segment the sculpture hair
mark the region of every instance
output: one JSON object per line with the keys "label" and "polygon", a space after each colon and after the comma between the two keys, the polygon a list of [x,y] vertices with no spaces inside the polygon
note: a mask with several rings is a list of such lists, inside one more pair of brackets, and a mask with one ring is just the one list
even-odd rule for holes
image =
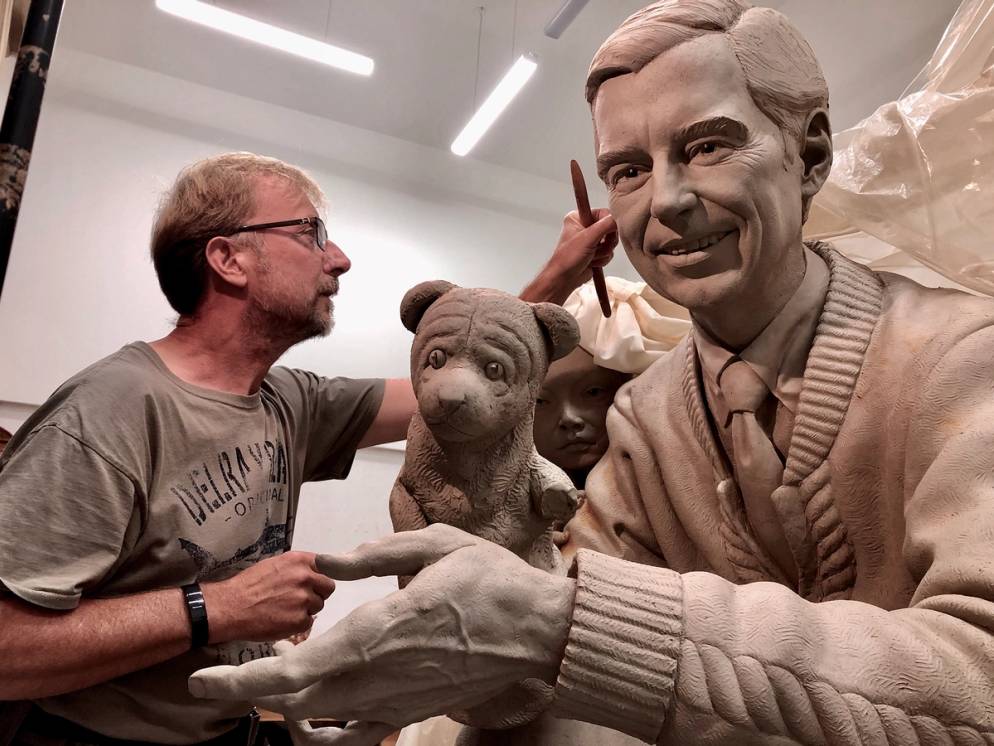
{"label": "sculpture hair", "polygon": [[[819,64],[809,44],[783,14],[769,8],[752,6],[741,0],[660,0],[632,14],[601,46],[595,54],[589,69],[586,84],[586,97],[592,108],[600,85],[610,78],[637,72],[661,54],[685,42],[712,33],[725,34],[743,71],[750,94],[757,107],[782,130],[785,144],[801,142],[806,117],[813,109],[828,108],[828,88]],[[794,148],[787,147],[788,157],[793,158]]]}

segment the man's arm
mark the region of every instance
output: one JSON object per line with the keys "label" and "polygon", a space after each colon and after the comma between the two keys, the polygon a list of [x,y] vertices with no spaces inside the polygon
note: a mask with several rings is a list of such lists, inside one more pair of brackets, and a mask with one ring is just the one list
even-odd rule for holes
{"label": "man's arm", "polygon": [[609,263],[618,240],[616,223],[607,209],[598,209],[593,211],[596,222],[585,228],[581,225],[577,211],[569,213],[564,219],[560,238],[551,256],[535,278],[523,289],[519,296],[523,300],[531,302],[548,302],[563,304],[572,291],[591,278],[592,267],[602,267]]}
{"label": "man's arm", "polygon": [[[4,673],[0,680],[0,700],[39,698],[81,689],[163,662],[190,649],[191,629],[185,601],[179,587],[107,599],[82,599],[74,610],[58,611],[35,606],[11,595],[0,597],[0,652]],[[225,581],[202,584],[209,624],[211,645],[235,640],[274,641],[307,629],[334,587],[334,582],[316,570],[313,553],[292,552],[266,560]]]}
{"label": "man's arm", "polygon": [[362,448],[405,439],[410,421],[417,408],[417,402],[410,379],[386,379],[383,398],[377,414],[359,443],[358,448]]}

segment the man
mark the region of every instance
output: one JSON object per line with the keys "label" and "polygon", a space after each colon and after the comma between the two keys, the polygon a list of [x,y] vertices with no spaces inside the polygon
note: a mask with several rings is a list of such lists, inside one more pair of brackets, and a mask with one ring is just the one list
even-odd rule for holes
{"label": "man", "polygon": [[[330,379],[270,366],[290,345],[331,331],[333,296],[350,261],[327,237],[318,214],[321,191],[304,173],[280,162],[247,154],[231,154],[201,161],[183,172],[163,203],[152,234],[153,258],[163,291],[180,318],[174,330],[160,341],[130,344],[69,380],[18,430],[0,464],[0,580],[9,592],[0,596],[0,649],[5,665],[0,697],[39,700],[25,729],[88,743],[100,743],[82,728],[118,738],[182,743],[210,739],[232,728],[249,709],[245,704],[205,707],[189,700],[182,682],[190,671],[212,660],[240,661],[266,654],[267,642],[307,630],[334,584],[315,570],[313,554],[288,551],[302,481],[346,477],[356,448],[402,438],[413,406],[408,382]],[[200,581],[210,637],[191,646],[191,622],[182,586]]]}
{"label": "man", "polygon": [[602,724],[659,744],[770,743],[992,743],[994,737],[994,307],[990,300],[929,288],[854,265],[826,245],[802,245],[800,225],[832,162],[826,87],[810,48],[779,13],[733,0],[664,0],[634,15],[598,50],[588,78],[599,164],[626,252],[649,286],[690,309],[694,329],[685,341],[621,391],[609,416],[610,450],[588,480],[588,502],[571,529],[578,542],[607,552],[579,550],[574,581],[547,577],[448,527],[381,540],[321,564],[336,579],[421,570],[407,589],[365,608],[304,649],[240,669],[201,672],[190,681],[193,691],[213,695],[277,695],[266,700],[299,717],[320,706],[340,717],[396,723],[476,704],[526,676],[556,682],[555,714]]}

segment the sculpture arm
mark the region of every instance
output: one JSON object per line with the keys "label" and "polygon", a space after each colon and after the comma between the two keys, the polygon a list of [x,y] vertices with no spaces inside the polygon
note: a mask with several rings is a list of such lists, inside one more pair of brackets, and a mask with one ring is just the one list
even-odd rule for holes
{"label": "sculpture arm", "polygon": [[394,531],[401,531],[416,530],[428,526],[428,521],[421,507],[403,484],[402,479],[398,478],[395,482],[389,500],[389,511]]}
{"label": "sculpture arm", "polygon": [[710,573],[678,574],[666,569],[639,567],[590,552],[579,553],[577,592],[569,641],[557,689],[559,715],[585,718],[659,744],[733,743],[878,744],[994,744],[994,399],[989,378],[994,365],[994,332],[984,331],[959,342],[928,375],[907,433],[894,433],[896,449],[904,436],[905,536],[902,556],[918,587],[907,609],[887,610],[856,601],[807,602],[783,586],[769,583],[734,585]]}
{"label": "sculpture arm", "polygon": [[557,522],[561,526],[573,517],[576,511],[578,502],[577,491],[572,482],[563,470],[534,451],[530,462],[529,491],[533,507],[542,518]]}

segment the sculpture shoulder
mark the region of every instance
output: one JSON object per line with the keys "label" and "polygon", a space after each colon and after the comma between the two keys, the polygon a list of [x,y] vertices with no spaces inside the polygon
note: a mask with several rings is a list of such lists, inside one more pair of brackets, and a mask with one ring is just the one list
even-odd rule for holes
{"label": "sculpture shoulder", "polygon": [[883,304],[876,334],[888,347],[895,348],[899,345],[922,354],[941,354],[972,335],[994,328],[994,298],[979,296],[953,289],[925,287],[907,278],[887,273],[879,273],[883,286]]}
{"label": "sculpture shoulder", "polygon": [[619,388],[615,396],[613,408],[629,419],[633,419],[640,407],[644,407],[646,402],[673,402],[680,400],[686,374],[691,342],[689,333],[675,347],[659,357],[643,372]]}

